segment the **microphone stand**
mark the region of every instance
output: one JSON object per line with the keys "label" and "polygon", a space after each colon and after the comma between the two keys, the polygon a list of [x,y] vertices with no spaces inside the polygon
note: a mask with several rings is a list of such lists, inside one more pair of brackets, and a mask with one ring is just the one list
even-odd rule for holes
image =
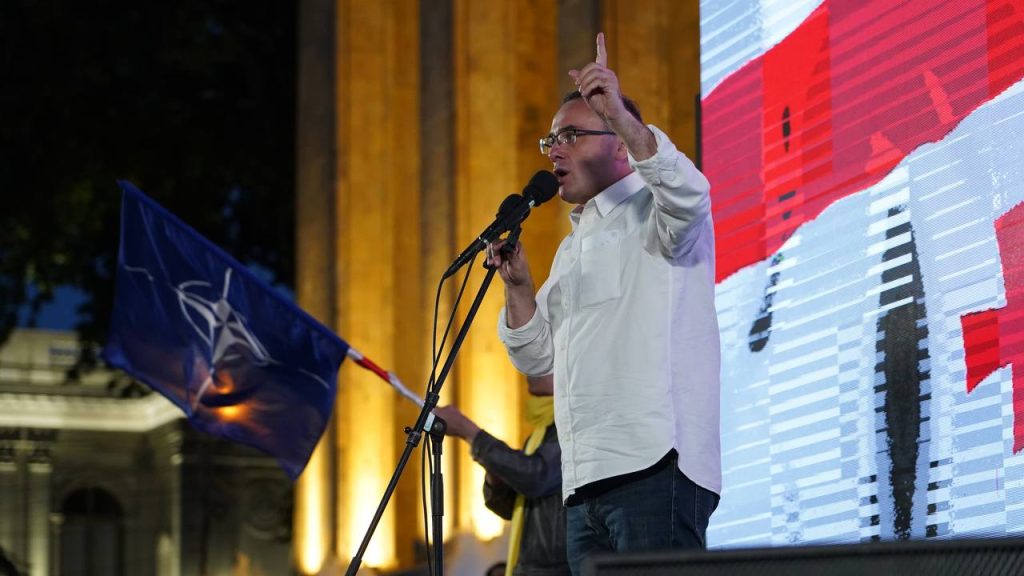
{"label": "microphone stand", "polygon": [[[407,440],[403,452],[356,554],[348,566],[345,576],[355,576],[361,565],[365,552],[412,453],[422,437],[428,418],[437,404],[442,386],[452,366],[497,269],[485,264],[488,271],[476,295],[464,322],[451,348],[436,382],[427,391],[422,409],[413,428],[406,427]],[[446,424],[441,418],[434,417],[429,433],[432,437],[434,472],[431,476],[431,487],[433,566],[433,576],[443,576],[443,480],[441,472],[441,450]],[[508,236],[506,245],[516,245],[522,228],[517,224]]]}
{"label": "microphone stand", "polygon": [[432,520],[433,574],[443,576],[443,531],[444,499],[443,476],[441,467],[442,463],[442,444],[446,430],[446,426],[443,419],[436,418],[434,422],[441,422],[441,427],[434,426],[430,434],[430,440],[432,463],[432,472],[430,476],[430,491]]}

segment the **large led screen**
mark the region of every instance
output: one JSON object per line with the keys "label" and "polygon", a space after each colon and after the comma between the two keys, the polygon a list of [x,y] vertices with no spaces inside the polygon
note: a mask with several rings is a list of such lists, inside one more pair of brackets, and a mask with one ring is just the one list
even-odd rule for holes
{"label": "large led screen", "polygon": [[723,547],[1024,534],[1024,0],[701,0],[702,164],[712,185],[717,253],[717,300],[723,347],[722,376],[723,499],[709,530],[709,545]]}

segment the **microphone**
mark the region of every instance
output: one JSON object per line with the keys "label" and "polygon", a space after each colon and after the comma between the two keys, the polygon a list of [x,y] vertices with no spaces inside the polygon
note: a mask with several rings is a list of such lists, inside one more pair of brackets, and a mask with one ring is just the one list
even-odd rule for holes
{"label": "microphone", "polygon": [[464,250],[459,255],[444,273],[442,279],[448,278],[469,261],[477,253],[482,250],[489,244],[497,240],[500,235],[515,228],[528,217],[531,209],[551,199],[557,192],[559,186],[557,178],[550,172],[541,170],[537,172],[530,180],[521,195],[513,194],[508,196],[501,204],[493,222]]}

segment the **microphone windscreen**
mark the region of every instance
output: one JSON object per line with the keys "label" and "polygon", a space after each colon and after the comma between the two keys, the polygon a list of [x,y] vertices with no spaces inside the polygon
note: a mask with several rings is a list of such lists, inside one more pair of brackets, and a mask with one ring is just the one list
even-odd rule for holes
{"label": "microphone windscreen", "polygon": [[496,216],[500,217],[504,215],[509,211],[515,208],[519,204],[523,202],[523,196],[516,194],[509,194],[502,202],[497,212]]}
{"label": "microphone windscreen", "polygon": [[555,196],[559,187],[558,181],[554,174],[548,171],[540,170],[531,179],[529,183],[523,190],[523,196],[533,203],[534,206],[540,205]]}

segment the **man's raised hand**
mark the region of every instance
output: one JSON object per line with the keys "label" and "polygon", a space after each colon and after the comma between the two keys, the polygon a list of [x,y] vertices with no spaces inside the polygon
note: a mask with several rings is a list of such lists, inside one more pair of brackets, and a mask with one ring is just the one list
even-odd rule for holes
{"label": "man's raised hand", "polygon": [[612,124],[624,114],[628,114],[623,103],[617,75],[607,67],[607,53],[604,34],[598,33],[596,43],[596,58],[594,62],[588,64],[581,70],[570,70],[569,74],[589,107],[602,118]]}

